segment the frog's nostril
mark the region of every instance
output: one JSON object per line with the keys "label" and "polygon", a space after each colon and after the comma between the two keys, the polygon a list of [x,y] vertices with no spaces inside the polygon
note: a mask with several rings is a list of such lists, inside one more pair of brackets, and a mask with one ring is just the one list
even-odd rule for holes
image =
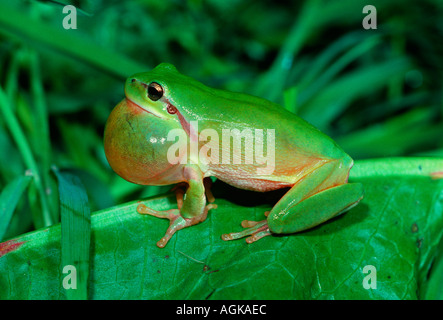
{"label": "frog's nostril", "polygon": [[134,78],[133,78],[131,79],[131,83],[133,83],[137,80]]}

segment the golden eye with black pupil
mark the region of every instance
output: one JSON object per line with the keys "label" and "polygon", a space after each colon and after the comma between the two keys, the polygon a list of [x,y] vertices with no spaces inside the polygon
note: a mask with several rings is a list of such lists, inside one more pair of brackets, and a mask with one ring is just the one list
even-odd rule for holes
{"label": "golden eye with black pupil", "polygon": [[148,96],[152,101],[156,101],[158,100],[162,97],[164,92],[162,86],[159,84],[155,82],[153,82],[149,84],[147,89],[148,95]]}

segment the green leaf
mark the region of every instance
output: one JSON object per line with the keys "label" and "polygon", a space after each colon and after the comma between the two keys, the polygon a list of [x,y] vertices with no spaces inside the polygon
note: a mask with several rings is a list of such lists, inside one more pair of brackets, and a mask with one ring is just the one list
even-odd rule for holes
{"label": "green leaf", "polygon": [[0,240],[3,239],[4,235],[6,232],[11,218],[17,205],[17,204],[30,181],[32,179],[31,176],[19,176],[4,187],[1,192],[0,197]]}
{"label": "green leaf", "polygon": [[89,272],[90,239],[91,235],[91,226],[90,211],[86,192],[79,178],[69,173],[65,173],[54,170],[58,180],[61,211],[61,268],[60,272],[69,274],[63,279],[63,285],[66,290],[66,295],[68,299],[86,299],[88,296],[87,288],[88,284]]}
{"label": "green leaf", "polygon": [[425,285],[424,289],[420,293],[420,297],[424,299],[433,300],[443,300],[443,241],[440,242],[438,249],[439,253],[433,264],[429,277],[429,281]]}
{"label": "green leaf", "polygon": [[[240,222],[245,219],[261,220],[270,205],[242,206],[215,194],[218,209],[212,210],[204,223],[179,231],[163,250],[154,245],[163,235],[168,225],[168,221],[136,213],[137,201],[96,212],[92,217],[92,240],[91,272],[89,284],[89,297],[93,299],[369,299],[416,299],[424,287],[443,232],[443,180],[432,180],[429,174],[443,165],[443,159],[406,159],[385,159],[357,162],[350,180],[362,182],[366,192],[362,202],[345,214],[306,232],[285,236],[271,236],[249,245],[243,240],[225,242],[219,237],[224,233],[241,230]],[[18,237],[11,241],[23,244],[0,257],[0,277],[0,299],[60,299],[66,294],[62,284],[64,275],[59,271],[60,255],[60,226],[55,226]],[[159,210],[175,207],[175,196],[162,196],[146,201],[150,207]],[[365,266],[374,266],[376,271],[376,289],[365,289],[363,285],[368,274],[364,273]],[[261,196],[255,193],[253,199]]]}

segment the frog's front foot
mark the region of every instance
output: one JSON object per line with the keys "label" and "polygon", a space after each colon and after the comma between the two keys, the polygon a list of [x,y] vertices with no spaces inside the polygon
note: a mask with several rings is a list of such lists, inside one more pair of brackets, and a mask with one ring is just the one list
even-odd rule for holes
{"label": "frog's front foot", "polygon": [[[241,232],[237,232],[225,234],[222,235],[222,240],[228,241],[230,240],[234,240],[248,236],[250,236],[246,238],[246,243],[252,243],[266,236],[271,235],[268,224],[266,219],[258,222],[256,221],[243,220],[241,224],[243,228],[247,228]],[[266,217],[269,212],[268,212],[265,213]]]}
{"label": "frog's front foot", "polygon": [[182,217],[179,209],[173,209],[161,211],[154,210],[148,207],[143,204],[139,204],[137,208],[137,212],[141,214],[148,214],[157,217],[167,219],[171,222],[163,238],[157,242],[157,246],[161,248],[165,247],[167,243],[171,238],[177,231],[182,229],[199,223],[205,220],[210,209],[215,209],[217,206],[213,204],[206,205],[205,209],[203,214],[188,219]]}

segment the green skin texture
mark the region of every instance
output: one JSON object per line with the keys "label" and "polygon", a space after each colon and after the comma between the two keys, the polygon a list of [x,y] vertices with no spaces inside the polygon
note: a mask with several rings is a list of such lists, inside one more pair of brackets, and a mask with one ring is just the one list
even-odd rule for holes
{"label": "green skin texture", "polygon": [[[289,187],[289,191],[282,197],[262,221],[242,221],[243,231],[222,235],[223,241],[247,237],[246,241],[250,243],[270,234],[291,234],[314,227],[350,209],[363,198],[363,186],[359,183],[348,183],[348,177],[353,161],[333,140],[305,121],[276,104],[261,98],[245,94],[210,88],[195,80],[179,73],[173,65],[162,63],[149,72],[135,74],[127,79],[125,87],[126,98],[113,110],[106,124],[104,142],[106,155],[111,166],[119,175],[130,182],[146,185],[159,185],[178,184],[176,190],[178,209],[155,211],[141,203],[137,209],[138,213],[169,219],[170,225],[164,237],[156,244],[163,248],[176,231],[204,221],[209,210],[217,208],[210,190],[210,181],[208,177],[213,176],[237,188],[264,192]],[[275,130],[275,169],[271,174],[258,175],[256,168],[263,168],[263,164],[238,164],[202,163],[195,152],[187,152],[184,163],[171,164],[167,159],[167,151],[175,141],[166,141],[168,132],[174,129],[183,129],[189,137],[186,142],[176,142],[189,148],[189,142],[206,129],[213,129],[221,136],[223,129],[250,129]],[[154,81],[163,87],[163,96],[154,102],[149,96],[147,88]],[[221,153],[231,152],[232,144],[227,147],[218,144]],[[216,146],[206,141],[198,141],[199,150],[203,145]],[[192,125],[192,121],[198,121],[198,133]]]}

